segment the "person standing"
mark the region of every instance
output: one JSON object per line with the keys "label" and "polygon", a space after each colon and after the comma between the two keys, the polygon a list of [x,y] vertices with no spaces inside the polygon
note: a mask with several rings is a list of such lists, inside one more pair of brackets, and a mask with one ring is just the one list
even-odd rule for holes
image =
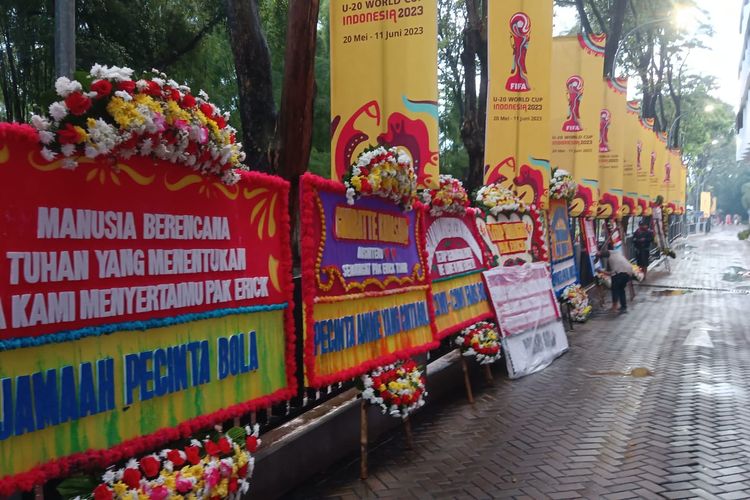
{"label": "person standing", "polygon": [[636,260],[637,264],[641,269],[644,274],[644,279],[645,281],[649,262],[649,258],[651,246],[654,240],[654,233],[648,226],[647,222],[642,218],[638,228],[633,235],[633,240],[636,253]]}
{"label": "person standing", "polygon": [[615,251],[611,252],[605,249],[599,253],[599,257],[607,259],[607,265],[611,275],[612,311],[616,311],[618,301],[620,305],[619,313],[627,313],[626,286],[630,279],[634,274],[632,266],[628,260],[619,252]]}

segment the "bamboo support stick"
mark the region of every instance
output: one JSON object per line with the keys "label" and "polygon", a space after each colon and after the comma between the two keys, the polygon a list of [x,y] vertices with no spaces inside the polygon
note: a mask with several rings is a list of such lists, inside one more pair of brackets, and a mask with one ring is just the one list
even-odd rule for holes
{"label": "bamboo support stick", "polygon": [[406,440],[406,445],[409,450],[413,450],[413,436],[411,424],[409,417],[410,416],[406,416],[403,420],[405,436]]}
{"label": "bamboo support stick", "polygon": [[368,478],[368,432],[367,409],[366,403],[364,399],[361,399],[360,412],[360,453],[361,457],[360,464],[360,479],[364,480]]}
{"label": "bamboo support stick", "polygon": [[460,356],[463,374],[465,387],[466,388],[467,398],[470,404],[474,404],[474,400],[473,393],[470,380],[469,378],[468,369],[467,363],[465,357],[462,355]]}
{"label": "bamboo support stick", "polygon": [[483,368],[485,379],[488,385],[494,385],[494,380],[492,375],[491,368],[489,364],[484,364]]}

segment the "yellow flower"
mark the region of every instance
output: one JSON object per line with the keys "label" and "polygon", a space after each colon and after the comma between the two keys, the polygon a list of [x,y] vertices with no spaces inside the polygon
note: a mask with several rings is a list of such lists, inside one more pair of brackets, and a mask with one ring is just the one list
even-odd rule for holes
{"label": "yellow flower", "polygon": [[187,122],[191,121],[190,113],[189,113],[181,108],[176,101],[170,99],[166,101],[166,111],[165,115],[167,123],[171,125],[178,119]]}
{"label": "yellow flower", "polygon": [[78,126],[73,126],[74,130],[78,133],[78,139],[76,143],[79,144],[84,142],[88,139],[88,135],[87,133],[82,127]]}
{"label": "yellow flower", "polygon": [[150,499],[149,495],[144,492],[140,491],[138,493],[138,500],[150,500]]}
{"label": "yellow flower", "polygon": [[144,94],[137,94],[134,98],[134,104],[144,106],[154,113],[163,114],[162,108],[151,96]]}
{"label": "yellow flower", "polygon": [[113,485],[113,489],[117,497],[121,497],[125,495],[128,489],[127,485],[120,481],[119,481]]}
{"label": "yellow flower", "polygon": [[136,106],[132,102],[128,102],[119,97],[113,97],[107,105],[107,110],[121,128],[126,129],[134,125],[137,126],[142,125],[145,121],[143,116],[138,111]]}

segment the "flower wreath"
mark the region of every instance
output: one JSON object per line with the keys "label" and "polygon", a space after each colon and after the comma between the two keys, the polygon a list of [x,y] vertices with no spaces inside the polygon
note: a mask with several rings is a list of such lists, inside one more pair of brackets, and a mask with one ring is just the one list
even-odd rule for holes
{"label": "flower wreath", "polygon": [[420,192],[422,202],[430,206],[430,214],[435,217],[443,215],[463,215],[470,203],[468,195],[461,181],[450,175],[444,174],[440,174],[439,179],[439,187],[436,189],[425,189]]}
{"label": "flower wreath", "polygon": [[362,375],[361,379],[363,388],[362,393],[363,399],[381,408],[383,414],[404,419],[411,413],[424,405],[427,392],[425,388],[426,377],[413,360],[405,360],[377,368],[368,374]]}
{"label": "flower wreath", "polygon": [[549,193],[551,198],[556,199],[563,199],[569,202],[572,201],[576,194],[577,190],[577,184],[572,175],[565,170],[558,168],[554,168],[550,180],[550,186]]}
{"label": "flower wreath", "polygon": [[77,157],[95,158],[108,156],[117,159],[126,159],[136,155],[157,158],[186,166],[198,172],[214,174],[227,184],[233,184],[240,180],[235,168],[245,168],[241,163],[245,157],[240,143],[236,142],[236,130],[227,124],[228,115],[209,102],[208,95],[201,90],[196,98],[189,87],[179,84],[154,70],[155,76],[149,79],[132,79],[133,69],[103,66],[96,64],[91,68],[86,90],[81,82],[63,77],[58,78],[55,84],[57,95],[63,99],[49,105],[49,116],[32,115],[31,123],[37,130],[42,147],[41,154],[49,162],[61,155],[63,159],[63,167],[73,169],[77,166]]}
{"label": "flower wreath", "polygon": [[486,321],[480,321],[469,327],[462,330],[456,338],[455,343],[461,348],[462,356],[475,356],[478,363],[483,365],[493,363],[501,358],[500,337],[496,324]]}
{"label": "flower wreath", "polygon": [[572,319],[577,322],[585,322],[588,318],[591,312],[592,308],[589,304],[588,297],[584,289],[578,284],[568,286],[564,289],[560,297],[561,301],[569,303],[572,307],[571,314]]}
{"label": "flower wreath", "polygon": [[347,202],[350,206],[358,196],[369,196],[374,195],[389,199],[401,205],[404,210],[411,209],[417,194],[416,187],[416,176],[411,159],[405,152],[396,147],[386,148],[381,145],[364,151],[358,158],[350,173],[344,180]]}
{"label": "flower wreath", "polygon": [[527,205],[509,189],[502,186],[498,183],[495,183],[481,187],[476,194],[476,201],[478,205],[484,212],[495,216],[503,212],[527,212]]}
{"label": "flower wreath", "polygon": [[[258,424],[253,427],[234,427],[224,435],[215,440],[207,438],[202,441],[194,440],[181,449],[165,449],[137,460],[131,458],[125,466],[118,469],[110,468],[101,476],[101,482],[91,491],[80,492],[79,498],[98,500],[122,500],[139,499],[166,500],[172,498],[186,498],[201,499],[226,498],[238,500],[250,490],[249,480],[254,470],[254,454],[260,442]],[[65,479],[58,488],[68,493],[75,492],[76,486],[84,484],[80,477]]]}

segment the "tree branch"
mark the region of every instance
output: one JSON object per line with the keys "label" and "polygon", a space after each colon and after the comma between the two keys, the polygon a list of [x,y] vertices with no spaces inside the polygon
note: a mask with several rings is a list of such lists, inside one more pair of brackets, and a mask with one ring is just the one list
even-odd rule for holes
{"label": "tree branch", "polygon": [[575,0],[576,8],[579,14],[581,21],[582,26],[585,32],[590,34],[594,32],[591,26],[590,21],[584,7],[583,0]]}
{"label": "tree branch", "polygon": [[209,32],[226,17],[224,13],[218,13],[204,26],[183,46],[170,51],[168,53],[161,55],[160,59],[156,60],[152,66],[155,68],[164,69],[175,63],[184,55],[192,51]]}

